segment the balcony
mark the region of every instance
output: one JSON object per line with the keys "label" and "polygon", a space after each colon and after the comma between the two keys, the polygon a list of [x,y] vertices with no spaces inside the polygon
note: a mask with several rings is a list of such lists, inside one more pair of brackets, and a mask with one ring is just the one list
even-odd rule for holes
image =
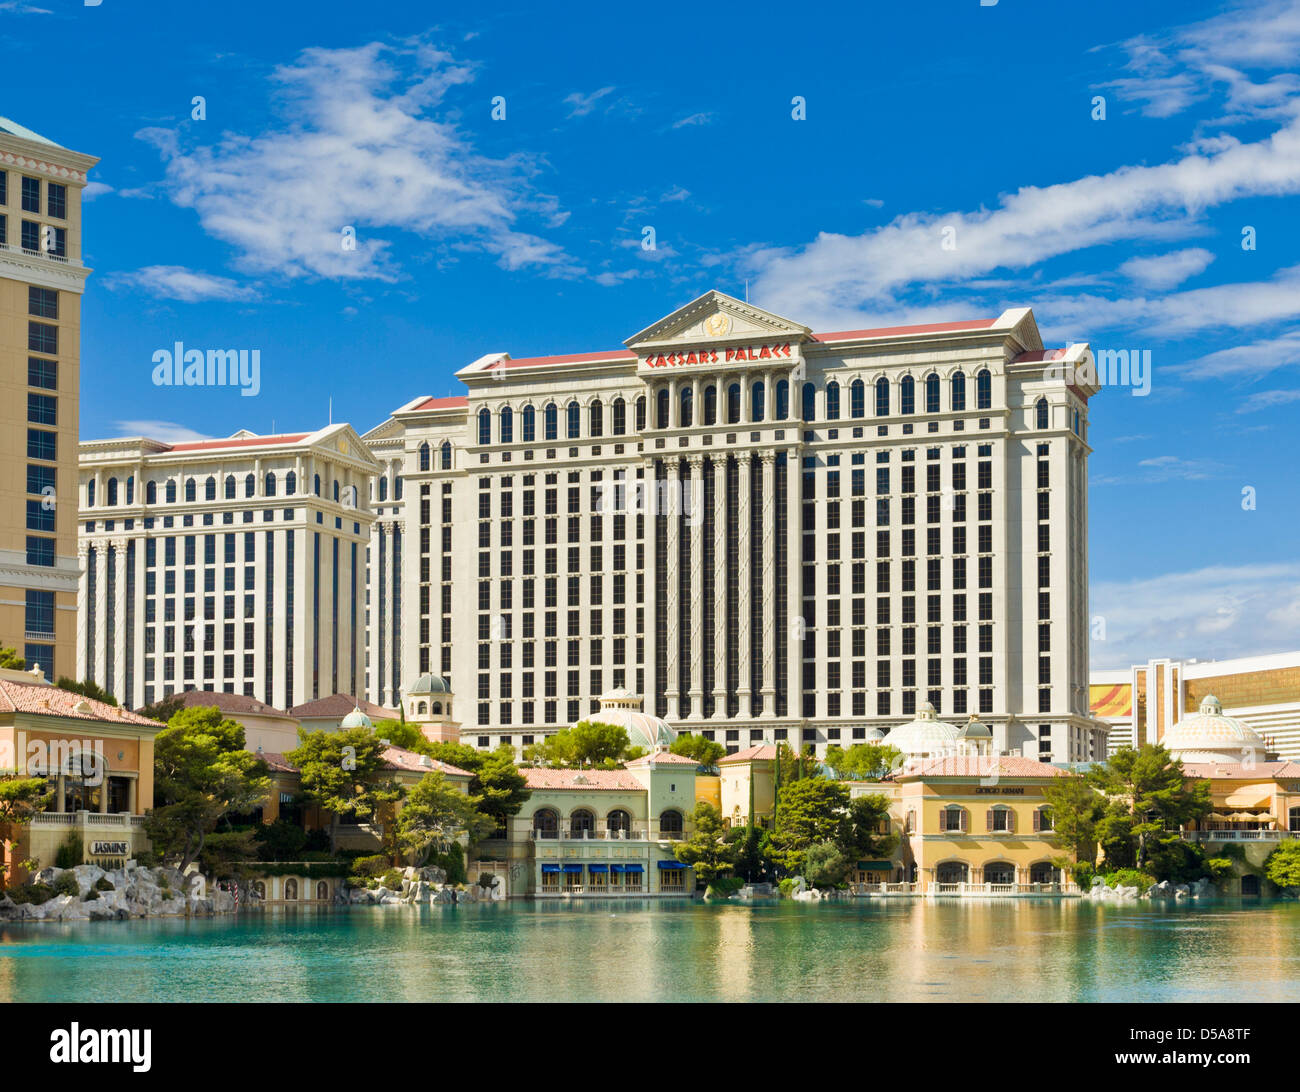
{"label": "balcony", "polygon": [[634,822],[624,826],[612,827],[602,822],[587,827],[561,823],[554,829],[529,828],[528,836],[531,841],[668,841],[682,840],[684,831],[661,829],[659,822]]}
{"label": "balcony", "polygon": [[30,257],[38,258],[73,266],[81,267],[83,263],[79,260],[58,255],[42,250],[23,247],[19,245],[10,243],[0,243],[0,251],[15,253]]}
{"label": "balcony", "polygon": [[41,812],[32,816],[31,825],[35,827],[71,827],[76,826],[144,829],[145,816],[125,813],[101,813],[82,810],[71,812]]}
{"label": "balcony", "polygon": [[1277,842],[1289,838],[1300,837],[1300,831],[1291,831],[1271,829],[1245,830],[1233,829],[1182,831],[1182,837],[1185,841],[1210,843],[1245,842]]}
{"label": "balcony", "polygon": [[552,897],[600,897],[639,896],[647,894],[647,887],[642,883],[617,885],[595,884],[544,885],[534,892],[537,898]]}

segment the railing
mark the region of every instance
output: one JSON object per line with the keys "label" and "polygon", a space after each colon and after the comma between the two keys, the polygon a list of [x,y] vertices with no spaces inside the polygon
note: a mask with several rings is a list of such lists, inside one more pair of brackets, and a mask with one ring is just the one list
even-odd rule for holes
{"label": "railing", "polygon": [[123,813],[100,813],[96,811],[81,810],[69,812],[40,812],[32,816],[32,824],[40,826],[73,826],[77,825],[96,826],[120,826],[143,827],[146,820],[146,816]]}
{"label": "railing", "polygon": [[645,894],[643,883],[618,885],[584,884],[562,885],[544,885],[537,889],[536,894],[540,896]]}
{"label": "railing", "polygon": [[634,823],[627,827],[612,828],[602,824],[591,827],[576,827],[569,824],[561,824],[555,829],[529,828],[529,840],[625,841],[632,840],[680,840],[685,836],[682,831],[664,830],[654,823]]}
{"label": "railing", "polygon": [[1300,837],[1300,831],[1289,831],[1272,829],[1250,830],[1240,830],[1225,829],[1221,830],[1206,830],[1184,831],[1182,836],[1185,841],[1200,842],[1277,841],[1292,837]]}
{"label": "railing", "polygon": [[29,256],[39,257],[58,262],[80,266],[82,263],[64,256],[54,254],[48,251],[23,247],[19,245],[4,243],[0,243],[0,250],[23,254]]}

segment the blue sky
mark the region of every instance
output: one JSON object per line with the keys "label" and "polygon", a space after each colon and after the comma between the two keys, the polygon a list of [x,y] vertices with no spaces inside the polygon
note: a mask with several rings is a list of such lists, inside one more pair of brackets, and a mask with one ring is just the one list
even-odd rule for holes
{"label": "blue sky", "polygon": [[[82,437],[148,433],[165,438],[318,427],[333,412],[364,431],[414,395],[456,392],[453,372],[488,350],[520,356],[608,348],[712,286],[820,329],[997,315],[1004,307],[1032,305],[1048,343],[1151,350],[1155,370],[1149,397],[1108,388],[1092,404],[1091,609],[1107,621],[1092,662],[1112,667],[1157,654],[1214,658],[1295,648],[1300,641],[1300,519],[1295,470],[1300,399],[1300,1],[1055,4],[1021,0],[846,4],[803,18],[789,5],[507,6],[476,16],[418,4],[250,3],[0,0],[0,112],[64,145],[102,157],[86,212],[86,261],[95,269],[83,310]],[[192,347],[260,348],[262,393],[153,387],[151,355],[179,339]],[[343,227],[356,228],[356,250],[339,245]],[[193,97],[205,98],[206,120],[191,119]],[[493,97],[505,97],[505,120],[491,119]],[[944,227],[955,230],[956,249],[939,246]],[[806,100],[806,119],[792,118],[794,96]]]}

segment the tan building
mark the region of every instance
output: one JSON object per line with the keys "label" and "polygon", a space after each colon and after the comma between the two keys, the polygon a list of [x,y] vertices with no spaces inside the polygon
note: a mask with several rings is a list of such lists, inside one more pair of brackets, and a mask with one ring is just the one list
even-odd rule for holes
{"label": "tan building", "polygon": [[19,862],[35,859],[41,867],[52,865],[59,847],[70,839],[77,841],[84,861],[112,868],[150,846],[142,825],[145,812],[153,806],[154,738],[163,725],[130,712],[51,686],[37,673],[0,670],[0,768],[46,778],[53,794],[44,812],[34,816],[30,824],[12,826],[2,834],[7,844],[5,883],[22,883],[27,875]]}
{"label": "tan building", "polygon": [[723,757],[718,763],[720,787],[720,809],[724,824],[734,827],[748,825],[752,808],[755,825],[769,828],[772,824],[775,796],[776,746],[771,744],[761,744],[748,747]]}
{"label": "tan building", "polygon": [[299,721],[289,714],[249,697],[232,693],[204,691],[187,691],[181,697],[183,708],[208,707],[218,708],[224,717],[243,725],[245,732],[245,748],[250,751],[282,752],[295,749],[298,744]]}
{"label": "tan building", "polygon": [[12,647],[51,679],[75,674],[76,593],[78,576],[76,510],[80,321],[80,301],[89,270],[82,263],[81,194],[96,158],[68,150],[6,118],[0,116],[0,508],[7,516],[0,524],[0,647]]}
{"label": "tan building", "polygon": [[[341,728],[371,726],[373,722],[400,719],[402,713],[397,709],[391,709],[345,694],[334,694],[329,696],[293,707],[288,712],[306,731],[337,731]],[[359,719],[353,714],[361,714]]]}

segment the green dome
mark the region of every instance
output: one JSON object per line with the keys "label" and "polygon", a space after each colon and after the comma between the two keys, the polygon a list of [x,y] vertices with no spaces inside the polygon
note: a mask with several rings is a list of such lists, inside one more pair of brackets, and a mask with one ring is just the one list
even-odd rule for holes
{"label": "green dome", "polygon": [[356,706],[353,711],[349,713],[341,720],[340,725],[341,729],[350,729],[364,727],[370,729],[374,727],[369,717]]}
{"label": "green dome", "polygon": [[450,687],[446,680],[440,676],[433,674],[424,674],[419,677],[407,691],[407,695],[416,694],[443,694],[450,693]]}

